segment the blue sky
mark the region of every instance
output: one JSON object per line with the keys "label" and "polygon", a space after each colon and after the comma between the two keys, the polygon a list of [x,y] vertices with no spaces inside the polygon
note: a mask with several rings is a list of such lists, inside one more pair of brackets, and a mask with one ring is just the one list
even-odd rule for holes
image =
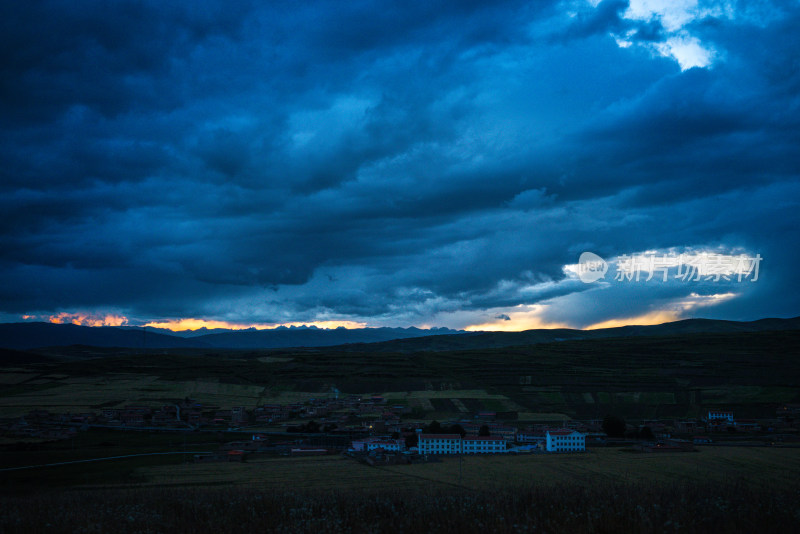
{"label": "blue sky", "polygon": [[[617,0],[554,2],[192,2],[6,2],[1,9],[3,51],[0,108],[2,219],[0,226],[0,321],[57,320],[99,324],[170,324],[184,318],[208,325],[298,324],[520,329],[555,326],[586,327],[704,317],[743,320],[800,315],[797,239],[800,222],[800,3]],[[758,279],[640,280],[581,281],[572,268],[585,250],[609,260],[626,255],[761,257]]]}

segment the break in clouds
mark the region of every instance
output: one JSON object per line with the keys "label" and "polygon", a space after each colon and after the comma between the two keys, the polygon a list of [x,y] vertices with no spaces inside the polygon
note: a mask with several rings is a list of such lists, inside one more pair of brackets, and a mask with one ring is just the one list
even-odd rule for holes
{"label": "break in clouds", "polygon": [[[600,1],[554,2],[305,2],[164,4],[159,2],[8,2],[2,7],[1,112],[2,196],[0,319],[110,317],[108,322],[138,324],[190,317],[245,325],[328,321],[370,325],[523,328],[558,325],[581,327],[638,319],[653,322],[691,316],[745,320],[798,314],[797,240],[800,163],[800,7],[796,2]],[[762,255],[760,280],[584,284],[567,270],[585,250],[609,258],[655,250]]]}

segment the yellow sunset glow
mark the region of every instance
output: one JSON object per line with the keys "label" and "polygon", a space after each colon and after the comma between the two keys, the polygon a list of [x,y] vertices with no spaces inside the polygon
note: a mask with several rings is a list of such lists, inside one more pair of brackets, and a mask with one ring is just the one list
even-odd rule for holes
{"label": "yellow sunset glow", "polygon": [[547,322],[540,317],[545,307],[541,305],[519,306],[518,308],[524,308],[520,311],[512,311],[505,313],[511,320],[499,319],[495,319],[488,322],[464,327],[468,331],[502,331],[507,332],[520,331],[534,329],[545,329],[572,328],[568,324],[562,323]]}
{"label": "yellow sunset glow", "polygon": [[674,311],[663,310],[652,312],[635,317],[612,319],[593,324],[584,329],[589,330],[607,328],[612,328],[633,325],[656,325],[675,321],[681,318],[678,312]]}

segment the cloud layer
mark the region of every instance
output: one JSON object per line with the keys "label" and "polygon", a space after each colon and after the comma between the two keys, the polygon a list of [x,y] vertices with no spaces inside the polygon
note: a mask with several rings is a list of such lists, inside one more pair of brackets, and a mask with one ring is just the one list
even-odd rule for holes
{"label": "cloud layer", "polygon": [[[185,7],[153,2],[9,3],[2,8],[0,100],[0,206],[4,214],[0,235],[0,320],[54,316],[126,317],[131,324],[191,317],[242,324],[344,321],[371,325],[523,328],[542,325],[584,326],[663,313],[741,319],[800,314],[796,275],[800,147],[800,8],[794,2],[575,2],[306,2],[237,3],[204,1]],[[652,250],[736,250],[765,257],[758,283],[583,284],[563,271],[586,249],[607,257]]]}

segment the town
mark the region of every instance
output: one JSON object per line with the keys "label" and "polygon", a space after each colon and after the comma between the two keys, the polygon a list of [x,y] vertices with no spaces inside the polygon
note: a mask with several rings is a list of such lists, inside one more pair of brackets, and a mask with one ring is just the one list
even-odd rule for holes
{"label": "town", "polygon": [[0,420],[0,434],[7,440],[57,441],[74,438],[77,433],[94,429],[157,433],[208,432],[230,439],[221,442],[217,451],[193,455],[194,462],[223,461],[244,461],[252,454],[272,454],[288,456],[308,456],[344,454],[369,464],[422,462],[446,455],[533,454],[542,453],[582,453],[589,447],[626,446],[638,452],[685,452],[704,445],[770,445],[800,442],[800,404],[785,404],[778,407],[774,417],[766,419],[737,419],[732,411],[708,409],[701,418],[628,421],[610,415],[603,419],[519,422],[516,412],[479,411],[458,419],[440,422],[421,418],[406,405],[389,403],[382,395],[339,395],[338,391],[333,395],[284,404],[268,403],[251,408],[243,406],[224,408],[188,398],[157,406],[133,405],[79,413],[52,413],[46,410],[33,410],[23,417]]}

